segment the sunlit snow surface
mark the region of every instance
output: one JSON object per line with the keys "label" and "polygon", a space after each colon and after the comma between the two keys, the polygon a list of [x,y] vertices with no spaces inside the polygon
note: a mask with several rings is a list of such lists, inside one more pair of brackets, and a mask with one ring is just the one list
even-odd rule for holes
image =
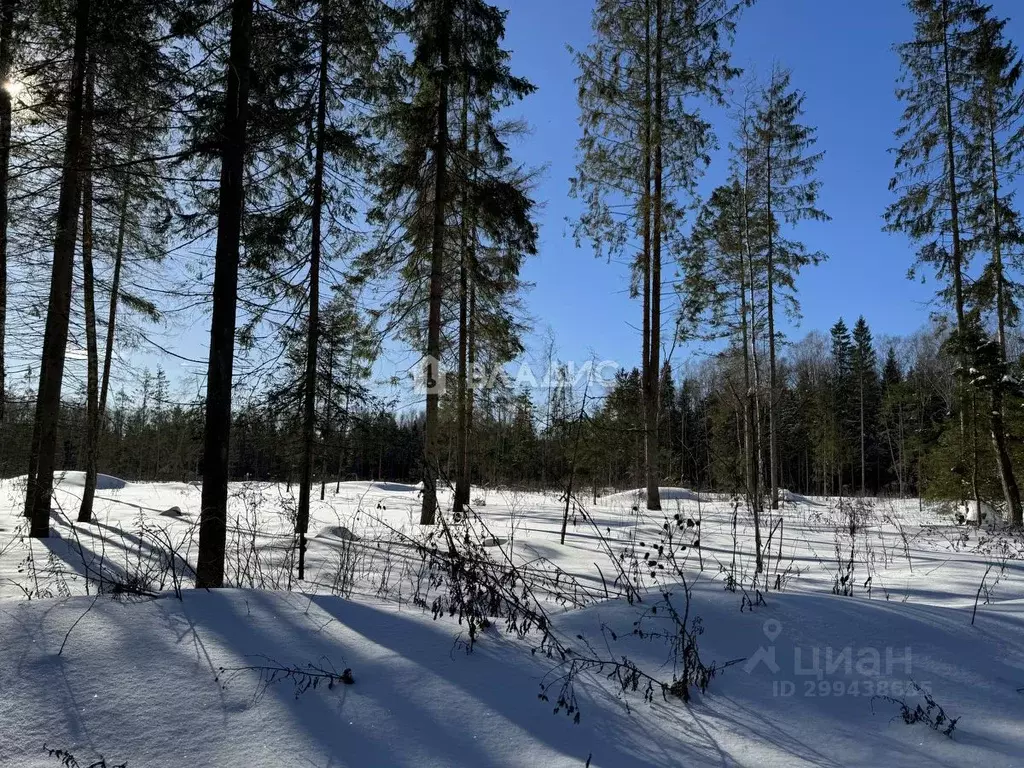
{"label": "sunlit snow surface", "polygon": [[[173,583],[194,559],[200,492],[194,485],[104,482],[97,492],[96,525],[73,525],[82,480],[70,474],[58,488],[51,540],[32,541],[22,538],[23,481],[0,482],[0,766],[58,766],[43,748],[67,749],[85,766],[103,756],[109,765],[150,766],[550,766],[684,766],[1019,766],[1024,764],[1024,589],[1021,535],[959,527],[947,511],[910,501],[874,500],[849,538],[849,515],[832,499],[798,497],[763,521],[770,587],[763,605],[746,609],[750,589],[724,590],[726,571],[748,584],[753,577],[751,521],[744,508],[734,505],[683,489],[663,489],[663,513],[646,513],[638,493],[581,498],[596,525],[574,514],[564,547],[558,537],[565,505],[558,496],[474,489],[475,512],[499,545],[488,551],[538,570],[555,566],[576,576],[582,608],[568,610],[547,600],[558,634],[577,649],[587,643],[614,657],[626,656],[665,680],[672,676],[665,645],[631,636],[634,620],[657,596],[636,607],[616,598],[614,556],[657,540],[664,516],[694,520],[701,546],[688,552],[685,571],[694,586],[691,613],[701,616],[700,654],[705,663],[733,663],[690,703],[622,694],[600,675],[581,682],[579,725],[536,696],[554,661],[531,651],[537,639],[505,636],[498,621],[467,655],[456,641],[466,627],[413,606],[415,550],[395,543],[397,534],[419,537],[417,488],[397,483],[345,483],[314,495],[306,581],[295,582],[291,563],[293,494],[280,484],[232,484],[229,542],[234,583],[274,585],[279,591],[231,590],[173,595]],[[285,679],[262,691],[258,672],[220,670],[269,664],[351,670],[355,683],[301,692]],[[922,725],[903,725],[896,705],[877,694],[921,702],[910,681],[922,685],[958,724],[952,740]],[[95,597],[84,575],[136,573],[164,582],[158,599]],[[853,597],[831,594],[853,542]],[[139,563],[160,560],[160,541],[171,543],[181,559],[160,569]]]}

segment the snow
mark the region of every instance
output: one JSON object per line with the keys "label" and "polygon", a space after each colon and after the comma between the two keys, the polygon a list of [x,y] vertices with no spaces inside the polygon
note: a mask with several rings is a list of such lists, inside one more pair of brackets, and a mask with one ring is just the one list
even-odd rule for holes
{"label": "snow", "polygon": [[[666,516],[692,520],[702,545],[687,552],[692,614],[701,617],[700,658],[726,666],[688,705],[675,697],[624,694],[602,674],[589,673],[577,684],[581,721],[552,713],[557,686],[548,702],[538,701],[541,683],[559,674],[556,660],[533,651],[540,638],[505,635],[501,620],[483,631],[471,654],[463,649],[468,629],[447,615],[436,620],[410,600],[418,561],[409,547],[375,548],[394,531],[419,537],[417,488],[397,483],[350,482],[314,495],[306,582],[290,584],[281,567],[289,564],[294,487],[259,483],[232,484],[229,547],[246,567],[229,568],[238,583],[276,584],[282,589],[173,590],[174,578],[148,585],[157,598],[96,596],[95,578],[143,572],[162,541],[173,542],[181,557],[194,560],[200,490],[188,484],[120,483],[97,495],[95,525],[73,525],[81,484],[68,472],[56,493],[55,537],[42,542],[23,539],[18,514],[24,481],[0,481],[0,765],[53,766],[43,747],[69,749],[84,766],[97,759],[134,766],[584,766],[739,766],[1020,765],[1024,762],[1024,542],[1018,532],[957,526],[954,515],[916,501],[811,499],[784,492],[785,510],[765,513],[766,572],[773,587],[751,611],[751,523],[742,507],[735,522],[737,551],[733,552],[733,506],[728,498],[667,488],[661,492]],[[633,512],[640,492],[608,495],[590,509],[595,526],[573,515],[564,547],[557,542],[565,506],[558,495],[491,489],[479,514],[492,540],[487,552],[536,569],[552,563],[575,577],[588,597],[575,609],[546,601],[556,635],[578,652],[628,658],[660,679],[672,679],[665,643],[631,634],[635,623],[658,600],[659,584],[649,581],[640,605],[616,597],[612,556],[657,538],[659,513]],[[911,681],[925,688],[950,717],[960,717],[952,740],[922,724],[904,725],[897,705],[875,694],[920,703]],[[354,682],[299,692],[289,679],[262,684],[260,665],[352,671]],[[853,546],[853,597],[831,594]],[[732,593],[722,583],[734,559],[741,588]],[[339,575],[347,566],[354,574],[345,588]],[[176,505],[182,518],[160,516]],[[679,601],[683,588],[665,585]],[[648,628],[666,619],[645,616]]]}

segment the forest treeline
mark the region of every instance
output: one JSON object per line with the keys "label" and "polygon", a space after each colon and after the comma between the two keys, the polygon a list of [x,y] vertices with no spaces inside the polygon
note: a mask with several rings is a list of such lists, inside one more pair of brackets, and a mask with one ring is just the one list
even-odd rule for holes
{"label": "forest treeline", "polygon": [[[814,332],[786,347],[780,358],[781,485],[798,494],[956,498],[971,469],[958,463],[959,425],[951,410],[955,395],[954,362],[943,350],[949,333],[937,324],[910,336],[875,342],[863,317],[851,327],[839,319],[828,334]],[[640,370],[619,371],[607,382],[593,382],[583,399],[581,376],[564,367],[541,386],[517,388],[512,371],[478,396],[471,483],[485,488],[562,488],[572,467],[581,496],[645,486],[643,396]],[[668,361],[662,366],[660,423],[663,437],[657,475],[660,484],[720,493],[742,492],[744,481],[742,360],[738,350],[728,348],[676,372]],[[196,482],[202,479],[203,404],[177,402],[164,372],[142,375],[140,400],[117,391],[99,441],[99,465],[108,473],[130,480]],[[424,422],[422,411],[398,411],[366,389],[349,393],[345,381],[335,380],[323,394],[337,404],[330,422],[320,419],[314,488],[349,480],[421,481]],[[296,407],[282,408],[277,396],[253,398],[235,407],[229,472],[233,480],[297,482],[301,465],[301,415]],[[68,470],[85,469],[87,407],[72,398],[62,411],[59,467]],[[26,399],[11,402],[0,466],[18,468],[26,462],[33,415]],[[441,477],[450,482],[456,470],[456,412],[451,397],[441,396]],[[998,473],[990,460],[979,466],[981,499],[996,506],[1001,494]],[[968,423],[979,449],[986,444],[985,424]],[[1024,460],[1024,443],[1015,439],[1011,446],[1013,460]],[[1024,425],[1019,409],[1009,419],[1015,435]],[[1013,338],[1014,349],[1024,349],[1020,339]]]}
{"label": "forest treeline", "polygon": [[[453,515],[471,502],[473,484],[533,483],[564,488],[643,486],[648,509],[661,509],[659,486],[667,482],[740,493],[752,510],[758,553],[761,511],[780,504],[783,488],[822,493],[920,493],[996,503],[1015,525],[1022,522],[1019,464],[1021,389],[1015,346],[1024,236],[1014,194],[1024,139],[1021,58],[994,9],[978,0],[906,0],[914,26],[900,43],[895,96],[902,106],[887,207],[880,202],[879,226],[908,237],[937,288],[936,324],[926,333],[879,348],[859,318],[796,342],[783,332],[799,314],[798,275],[829,257],[800,240],[808,222],[827,228],[819,168],[824,152],[793,73],[775,62],[762,78],[743,73],[731,59],[734,36],[752,0],[592,0],[589,44],[572,52],[577,89],[577,163],[567,191],[578,203],[571,234],[605,261],[628,265],[628,290],[641,309],[638,370],[621,372],[610,388],[560,384],[525,392],[477,378],[523,359],[530,322],[523,307],[522,266],[538,252],[539,170],[515,158],[530,129],[516,112],[538,87],[517,74],[504,38],[509,9],[473,0],[0,0],[0,435],[5,473],[27,475],[24,511],[33,537],[49,536],[55,471],[78,466],[86,471],[78,521],[91,522],[97,473],[202,481],[197,585],[222,584],[229,481],[246,476],[292,480],[299,486],[295,528],[300,580],[315,482],[360,475],[422,481],[421,525],[437,522],[439,486],[454,488]],[[377,401],[372,366],[389,342],[410,346],[421,359],[422,414]],[[120,393],[150,353],[179,358],[204,372],[201,394],[171,402],[161,373]],[[194,361],[167,347],[165,336],[190,332],[208,322],[208,358]],[[720,353],[669,369],[706,342]],[[712,185],[704,178],[721,147],[728,148]]]}

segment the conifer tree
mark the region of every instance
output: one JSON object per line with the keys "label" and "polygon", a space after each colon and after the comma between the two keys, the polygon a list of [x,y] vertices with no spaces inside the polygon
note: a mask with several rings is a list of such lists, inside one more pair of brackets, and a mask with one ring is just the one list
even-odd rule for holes
{"label": "conifer tree", "polygon": [[248,121],[250,64],[253,0],[231,0],[229,52],[225,72],[227,84],[224,92],[221,137],[219,148],[221,163],[212,317],[207,384],[199,551],[197,557],[196,586],[210,588],[223,587],[226,537],[233,364],[234,359],[237,293],[243,209],[245,199],[244,180]]}
{"label": "conifer tree", "polygon": [[873,438],[878,407],[878,389],[877,356],[873,346],[871,331],[862,315],[855,324],[852,335],[851,369],[855,390],[859,438],[860,488],[861,495],[867,495],[866,470],[869,452],[874,451]]}
{"label": "conifer tree", "polygon": [[645,482],[647,509],[660,510],[658,465],[659,439],[658,429],[663,251],[668,249],[684,205],[689,202],[715,140],[711,127],[699,112],[702,101],[721,102],[723,84],[735,74],[726,46],[742,4],[724,0],[598,0],[591,17],[595,40],[583,51],[574,52],[580,72],[577,82],[583,134],[578,143],[579,159],[571,193],[584,201],[586,208],[576,227],[577,239],[591,239],[598,254],[626,255],[632,263],[631,294],[642,297],[642,374],[645,415]]}
{"label": "conifer tree", "polygon": [[855,402],[855,386],[853,368],[854,346],[848,327],[841,317],[831,328],[831,366],[829,379],[830,401],[828,410],[831,429],[830,451],[836,476],[836,489],[841,495],[844,483],[843,478],[845,468],[852,455],[852,443],[851,436],[855,428],[856,411],[853,406]]}
{"label": "conifer tree", "polygon": [[[968,309],[964,284],[971,248],[964,234],[964,198],[969,196],[967,149],[970,143],[966,107],[976,95],[977,78],[970,65],[972,38],[976,35],[978,0],[907,0],[907,6],[914,16],[914,40],[896,46],[903,71],[895,94],[905,107],[895,135],[900,144],[895,155],[895,173],[889,188],[900,196],[885,212],[886,229],[905,233],[920,246],[911,276],[919,266],[932,266],[942,284],[940,294],[953,308],[955,335],[953,342],[962,371],[968,367],[964,344],[968,334]],[[960,397],[957,406],[960,428],[960,466],[965,463],[966,442],[965,398]],[[970,487],[971,494],[977,502],[977,487]]]}
{"label": "conifer tree", "polygon": [[805,266],[819,264],[825,257],[821,252],[809,252],[801,242],[785,238],[781,224],[793,225],[806,220],[826,221],[830,218],[818,206],[820,183],[815,174],[824,152],[814,152],[816,129],[800,122],[805,98],[800,91],[792,88],[790,71],[775,67],[755,103],[749,124],[740,128],[745,137],[741,150],[753,195],[753,207],[763,216],[766,226],[764,245],[765,300],[768,352],[768,411],[769,465],[768,480],[772,509],[779,508],[777,413],[778,390],[776,312],[777,305],[786,302],[793,312],[797,306],[792,294],[797,273]]}
{"label": "conifer tree", "polygon": [[[966,155],[966,166],[971,172],[970,204],[964,219],[973,235],[973,246],[990,256],[980,276],[970,287],[978,312],[993,318],[996,332],[994,348],[974,350],[974,369],[987,368],[988,376],[974,378],[990,396],[990,432],[1008,518],[1018,526],[1024,521],[1020,492],[1010,455],[1004,409],[1005,396],[1012,392],[1011,377],[1007,376],[1006,326],[1016,324],[1020,312],[1014,297],[1020,293],[1020,287],[1007,273],[1022,266],[1020,245],[1024,242],[1019,213],[1015,208],[1013,188],[1004,185],[1018,171],[1024,138],[1020,123],[1024,110],[1024,97],[1020,85],[1023,64],[1015,45],[1005,37],[1005,21],[992,16],[990,7],[982,7],[977,10],[978,24],[971,38],[970,65],[975,74],[977,94],[965,107],[971,134]],[[990,344],[984,332],[978,329],[979,343],[985,348]]]}
{"label": "conifer tree", "polygon": [[90,0],[76,0],[74,40],[70,79],[66,99],[66,123],[63,158],[46,323],[43,345],[26,495],[26,514],[30,519],[30,535],[37,538],[49,537],[50,506],[53,487],[58,423],[70,316],[74,258],[78,228],[82,167],[82,135],[86,66],[89,43]]}
{"label": "conifer tree", "polygon": [[14,38],[16,5],[18,0],[0,0],[0,425],[3,424],[7,401],[6,358],[5,345],[7,325],[8,299],[8,240],[10,163],[12,128],[12,98],[11,89],[12,61],[16,44]]}
{"label": "conifer tree", "polygon": [[[145,0],[128,0],[94,7],[91,19],[84,123],[82,221],[83,302],[87,358],[85,480],[78,518],[80,522],[90,522],[98,470],[99,440],[109,384],[119,300],[150,319],[159,315],[151,301],[122,290],[122,276],[127,239],[136,245],[138,257],[151,263],[162,256],[161,248],[174,204],[168,197],[157,157],[167,153],[169,117],[178,80],[173,56],[159,42],[166,25],[155,6]],[[102,375],[99,366],[96,264],[101,254],[108,255],[113,264]]]}
{"label": "conifer tree", "polygon": [[[437,482],[441,470],[439,433],[440,365],[450,346],[443,312],[446,303],[466,301],[466,364],[485,338],[499,338],[513,326],[506,312],[485,313],[483,301],[515,303],[508,292],[518,287],[519,259],[535,248],[536,231],[531,219],[532,202],[526,194],[521,174],[510,163],[495,118],[497,111],[533,92],[533,84],[510,73],[507,52],[500,47],[507,13],[481,0],[417,0],[406,11],[403,28],[413,41],[413,54],[405,73],[406,91],[376,118],[388,143],[388,157],[376,174],[377,193],[369,219],[383,230],[379,242],[362,257],[358,270],[361,280],[370,275],[398,275],[406,291],[389,305],[392,314],[406,319],[406,334],[425,354],[427,388],[424,433],[422,524],[434,524],[437,512]],[[460,115],[460,97],[467,102],[467,123],[481,143],[460,140],[460,123],[452,130],[453,115]],[[459,220],[466,223],[466,250],[461,243]],[[460,268],[465,263],[466,291],[461,288]],[[486,317],[494,319],[494,328],[487,328]],[[469,430],[472,416],[463,420]],[[488,283],[498,291],[487,292]]]}

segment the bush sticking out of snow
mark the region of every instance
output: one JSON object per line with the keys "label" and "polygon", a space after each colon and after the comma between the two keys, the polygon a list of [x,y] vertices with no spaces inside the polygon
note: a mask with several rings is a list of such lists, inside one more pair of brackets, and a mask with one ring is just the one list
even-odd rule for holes
{"label": "bush sticking out of snow", "polygon": [[44,744],[43,748],[49,757],[54,758],[58,764],[67,768],[127,768],[128,762],[117,764],[108,764],[105,759],[101,757],[98,761],[92,762],[88,766],[84,766],[76,759],[72,753],[66,750],[58,749],[50,749]]}
{"label": "bush sticking out of snow", "polygon": [[910,725],[923,722],[933,729],[952,739],[957,724],[961,718],[950,718],[941,705],[937,703],[929,693],[915,682],[911,681],[912,688],[920,694],[924,700],[924,708],[918,702],[912,709],[904,699],[900,699],[890,696],[875,696],[872,700],[872,707],[875,699],[879,699],[899,705],[900,710],[896,717],[901,718],[904,723]]}

